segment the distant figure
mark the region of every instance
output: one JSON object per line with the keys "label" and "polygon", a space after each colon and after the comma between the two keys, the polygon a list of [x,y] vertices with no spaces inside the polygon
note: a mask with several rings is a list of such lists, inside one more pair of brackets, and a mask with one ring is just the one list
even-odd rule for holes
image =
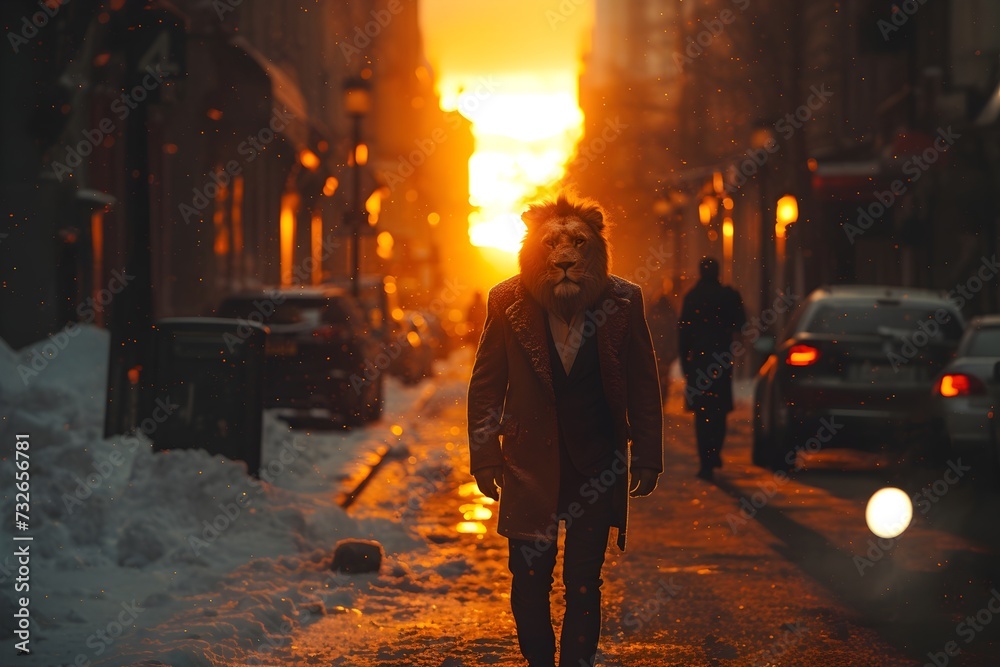
{"label": "distant figure", "polygon": [[639,286],[610,274],[604,216],[596,202],[559,199],[532,205],[522,216],[527,228],[519,258],[521,273],[496,285],[489,293],[487,318],[469,385],[468,414],[471,471],[483,495],[500,500],[498,532],[508,538],[512,584],[510,601],[521,651],[530,667],[555,667],[556,642],[549,605],[561,523],[565,523],[563,574],[566,601],[558,663],[564,667],[593,666],[601,631],[601,575],[611,527],[617,527],[619,549],[624,549],[629,497],[650,495],[662,470],[662,414],[655,361]]}
{"label": "distant figure", "polygon": [[472,299],[467,311],[466,320],[467,325],[466,340],[473,343],[478,342],[486,316],[486,309],[481,290],[476,290],[473,294]]}
{"label": "distant figure", "polygon": [[665,285],[658,298],[651,303],[647,311],[647,318],[657,362],[657,366],[663,402],[667,403],[670,381],[670,369],[673,363],[677,358],[678,345],[677,340],[677,312],[670,300]]}
{"label": "distant figure", "polygon": [[714,468],[722,467],[721,452],[726,431],[726,415],[733,409],[732,378],[735,358],[732,352],[732,346],[746,319],[741,296],[735,289],[719,284],[719,262],[713,258],[703,258],[699,265],[700,279],[684,298],[678,326],[679,351],[682,368],[686,379],[685,402],[687,409],[693,411],[700,464],[698,477],[711,482]]}

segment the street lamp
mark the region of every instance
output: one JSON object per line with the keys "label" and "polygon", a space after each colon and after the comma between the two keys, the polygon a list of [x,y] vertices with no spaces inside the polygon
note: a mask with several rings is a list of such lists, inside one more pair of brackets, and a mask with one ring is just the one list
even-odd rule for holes
{"label": "street lamp", "polygon": [[787,227],[798,220],[798,204],[796,198],[792,195],[784,195],[777,201],[775,230],[776,242],[776,259],[779,289],[784,287],[786,240]]}
{"label": "street lamp", "polygon": [[732,282],[733,278],[733,265],[732,267],[733,256],[734,224],[733,225],[732,213],[734,206],[734,202],[732,198],[728,196],[724,196],[722,200],[723,212],[722,234],[723,242],[723,253],[724,263],[723,270],[726,282]]}
{"label": "street lamp", "polygon": [[344,107],[352,121],[352,149],[353,188],[352,192],[350,221],[352,236],[352,294],[357,298],[360,294],[360,272],[361,266],[360,243],[360,231],[365,217],[363,209],[362,192],[362,167],[367,161],[368,148],[361,140],[361,124],[364,117],[369,113],[371,106],[371,94],[370,85],[367,78],[359,77],[349,77],[343,84],[343,99]]}
{"label": "street lamp", "polygon": [[706,227],[710,225],[717,211],[717,202],[712,196],[705,196],[701,201],[698,208],[699,214],[699,222]]}
{"label": "street lamp", "polygon": [[796,198],[792,195],[784,195],[778,200],[776,208],[776,223],[775,230],[777,235],[782,238],[784,237],[786,228],[797,221],[798,217],[798,206]]}

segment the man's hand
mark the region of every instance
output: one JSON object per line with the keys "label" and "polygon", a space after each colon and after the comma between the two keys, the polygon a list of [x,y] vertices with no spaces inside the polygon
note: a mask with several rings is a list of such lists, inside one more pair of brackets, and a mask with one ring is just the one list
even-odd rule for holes
{"label": "man's hand", "polygon": [[502,467],[498,466],[493,466],[480,469],[473,473],[480,491],[483,495],[497,501],[499,500],[499,487],[503,486]]}
{"label": "man's hand", "polygon": [[660,473],[654,469],[637,467],[631,470],[631,476],[629,492],[630,497],[637,497],[648,496],[656,487],[658,477]]}

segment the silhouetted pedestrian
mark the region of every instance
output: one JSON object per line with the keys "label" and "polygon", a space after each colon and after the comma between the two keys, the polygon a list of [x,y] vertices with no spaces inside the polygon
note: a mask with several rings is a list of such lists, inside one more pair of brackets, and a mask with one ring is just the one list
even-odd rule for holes
{"label": "silhouetted pedestrian", "polygon": [[733,408],[732,379],[735,357],[731,348],[746,320],[742,299],[737,290],[719,283],[719,263],[713,258],[703,258],[699,264],[700,279],[685,296],[678,325],[679,350],[682,367],[686,379],[685,402],[687,409],[693,411],[700,464],[698,477],[711,481],[714,468],[722,467],[721,452],[726,431],[726,416]]}

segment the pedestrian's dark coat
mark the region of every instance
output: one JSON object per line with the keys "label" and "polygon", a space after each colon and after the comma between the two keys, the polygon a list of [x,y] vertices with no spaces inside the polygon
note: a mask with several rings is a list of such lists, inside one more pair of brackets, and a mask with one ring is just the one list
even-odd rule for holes
{"label": "pedestrian's dark coat", "polygon": [[728,412],[733,409],[732,380],[734,358],[732,354],[733,334],[739,332],[747,321],[741,297],[736,290],[717,281],[701,279],[684,297],[682,310],[678,323],[678,332],[680,360],[687,382],[685,397],[689,409],[704,407],[718,407]]}
{"label": "pedestrian's dark coat", "polygon": [[[546,331],[546,311],[529,294],[517,275],[495,286],[489,293],[486,321],[470,383],[468,402],[471,472],[492,466],[502,466],[503,478],[498,533],[512,539],[543,539],[557,517],[560,455],[551,363]],[[616,476],[612,489],[619,548],[624,550],[627,518],[629,465],[662,471],[662,414],[655,359],[644,314],[641,291],[638,286],[612,274],[589,318],[595,325],[584,330],[597,336],[602,382],[614,419],[616,457],[612,469]]]}

